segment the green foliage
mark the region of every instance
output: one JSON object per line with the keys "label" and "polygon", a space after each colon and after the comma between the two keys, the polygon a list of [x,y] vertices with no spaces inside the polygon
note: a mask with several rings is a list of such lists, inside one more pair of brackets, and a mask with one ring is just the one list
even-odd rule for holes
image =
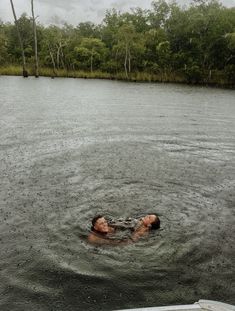
{"label": "green foliage", "polygon": [[6,66],[1,66],[0,69],[0,75],[7,75],[18,76],[22,75],[22,68],[21,66],[17,66],[10,65]]}
{"label": "green foliage", "polygon": [[235,64],[230,64],[232,65],[227,65],[225,68],[225,74],[227,79],[231,84],[235,84]]}
{"label": "green foliage", "polygon": [[234,57],[235,55],[235,32],[231,33],[229,33],[225,35],[225,40],[226,38],[228,48],[230,52]]}
{"label": "green foliage", "polygon": [[4,30],[0,23],[0,65],[4,64],[5,61],[7,57],[7,45],[8,43],[6,33],[5,35]]}
{"label": "green foliage", "polygon": [[170,7],[166,1],[164,0],[156,0],[152,2],[153,11],[149,13],[149,19],[152,27],[155,28],[164,27],[165,24],[169,16],[170,11]]}
{"label": "green foliage", "polygon": [[[124,24],[120,27],[116,37],[117,37],[117,43],[113,47],[113,56],[115,53],[115,58],[117,62],[119,69],[123,65],[127,75],[127,69],[129,73],[132,71],[133,67],[137,68],[141,66],[142,56],[144,54],[145,48],[144,43],[144,39],[141,33],[137,33],[132,23],[127,23],[129,24]],[[128,70],[127,68],[128,65]]]}
{"label": "green foliage", "polygon": [[200,83],[202,81],[203,75],[201,70],[198,65],[194,65],[190,67],[187,67],[185,70],[185,74],[188,82],[191,83]]}
{"label": "green foliage", "polygon": [[[19,30],[21,34],[26,56],[29,60],[34,54],[33,49],[34,43],[32,21],[24,12],[18,20]],[[21,63],[21,49],[16,29],[16,27],[14,26],[6,25],[9,26],[7,30],[8,32],[8,53],[12,61],[16,63]]]}
{"label": "green foliage", "polygon": [[98,68],[107,52],[107,50],[104,43],[99,39],[93,38],[83,38],[79,46],[74,49],[76,54],[77,62],[78,67],[81,69],[88,69],[90,66],[90,71],[92,72],[94,68]]}
{"label": "green foliage", "polygon": [[[148,81],[173,81],[193,83],[217,83],[234,85],[235,69],[235,8],[225,8],[216,0],[194,0],[189,7],[181,7],[174,2],[163,0],[154,0],[150,10],[144,10],[140,8],[133,9],[129,12],[122,13],[114,9],[107,11],[103,22],[98,25],[88,22],[81,23],[76,27],[65,23],[63,27],[37,25],[39,59],[41,70],[45,74],[73,76],[81,75],[89,77],[100,75],[107,76],[114,75],[119,78]],[[0,64],[4,73],[6,65],[17,65],[8,70],[12,72],[19,72],[15,69],[21,62],[21,52],[15,25],[0,22]],[[34,56],[33,31],[31,19],[24,13],[18,20],[20,31],[22,36],[26,59],[29,67],[33,66]]]}

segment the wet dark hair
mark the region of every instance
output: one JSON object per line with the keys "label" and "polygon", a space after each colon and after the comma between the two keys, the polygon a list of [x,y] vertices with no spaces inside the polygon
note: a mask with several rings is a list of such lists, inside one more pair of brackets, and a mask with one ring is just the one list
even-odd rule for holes
{"label": "wet dark hair", "polygon": [[156,220],[151,224],[151,230],[156,230],[160,228],[160,220],[157,214],[153,213],[149,213],[149,215],[155,215],[156,216]]}
{"label": "wet dark hair", "polygon": [[97,215],[92,219],[92,223],[91,230],[94,231],[95,230],[94,227],[98,219],[104,217],[103,215]]}

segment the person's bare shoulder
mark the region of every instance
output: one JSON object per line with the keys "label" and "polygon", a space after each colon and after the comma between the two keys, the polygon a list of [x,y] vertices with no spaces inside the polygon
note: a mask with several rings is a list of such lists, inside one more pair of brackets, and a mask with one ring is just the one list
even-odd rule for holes
{"label": "person's bare shoulder", "polygon": [[144,226],[140,226],[140,227],[136,229],[133,233],[131,237],[134,242],[135,240],[135,242],[140,238],[147,235],[149,233],[149,229],[148,228]]}
{"label": "person's bare shoulder", "polygon": [[88,242],[89,242],[93,244],[104,244],[105,242],[105,238],[100,237],[95,234],[91,232],[88,237]]}

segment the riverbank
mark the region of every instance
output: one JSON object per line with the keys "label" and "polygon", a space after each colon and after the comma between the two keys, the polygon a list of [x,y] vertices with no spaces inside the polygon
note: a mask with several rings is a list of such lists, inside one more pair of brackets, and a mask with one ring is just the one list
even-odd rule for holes
{"label": "riverbank", "polygon": [[[226,88],[235,89],[235,83],[227,80],[224,71],[213,71],[201,73],[200,76],[191,74],[188,72],[161,72],[157,73],[139,72],[134,72],[129,74],[127,78],[125,72],[111,73],[99,71],[88,72],[84,71],[73,71],[64,69],[60,69],[55,71],[51,68],[40,68],[39,74],[40,76],[56,78],[57,77],[79,78],[92,79],[102,79],[119,80],[135,82],[152,82],[173,83],[177,83],[197,85],[213,86],[218,87]],[[0,67],[0,75],[15,76],[22,76],[22,66],[7,66],[5,67]],[[34,68],[27,68],[29,76],[34,76]]]}

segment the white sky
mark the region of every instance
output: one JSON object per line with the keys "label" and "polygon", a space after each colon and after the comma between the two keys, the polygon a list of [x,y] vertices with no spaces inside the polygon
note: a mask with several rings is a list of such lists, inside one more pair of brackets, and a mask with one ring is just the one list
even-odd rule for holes
{"label": "white sky", "polygon": [[[70,24],[77,25],[81,22],[90,21],[97,23],[101,22],[107,9],[115,8],[122,11],[126,11],[131,8],[136,7],[140,7],[144,9],[151,7],[152,0],[34,0],[35,14],[39,16],[38,21],[43,24],[62,24],[66,22]],[[13,21],[10,0],[0,0],[0,20],[5,21]],[[31,0],[13,0],[17,16],[18,17],[24,12],[31,16]],[[221,0],[222,4],[229,7],[235,6],[235,0]],[[189,4],[191,0],[177,0],[178,3],[183,4]]]}

